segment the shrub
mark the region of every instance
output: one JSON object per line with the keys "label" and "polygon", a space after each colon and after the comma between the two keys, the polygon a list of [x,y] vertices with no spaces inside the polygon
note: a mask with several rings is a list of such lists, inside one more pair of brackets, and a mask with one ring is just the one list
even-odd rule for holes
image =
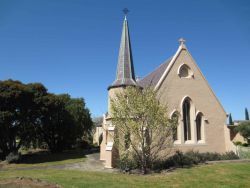
{"label": "shrub", "polygon": [[206,160],[206,158],[204,154],[202,153],[197,152],[199,151],[191,151],[193,150],[186,152],[185,155],[189,158],[190,162],[190,163],[195,164],[204,163]]}
{"label": "shrub", "polygon": [[178,151],[177,151],[175,155],[171,158],[169,159],[174,161],[175,166],[179,167],[183,167],[182,168],[187,165],[191,165],[192,164],[192,160],[190,160],[189,156],[185,154],[182,153],[184,152]]}
{"label": "shrub", "polygon": [[203,153],[201,153],[197,152],[197,157],[201,157],[200,158],[199,164],[200,163],[207,161],[211,161],[224,160],[230,160],[239,159],[239,158],[235,153],[231,151],[232,152],[227,152],[222,154],[214,152],[214,153],[209,152]]}
{"label": "shrub", "polygon": [[205,152],[207,153],[202,153],[200,154],[204,157],[205,161],[212,161],[221,160],[220,155],[219,153],[213,152]]}
{"label": "shrub", "polygon": [[138,168],[139,166],[136,161],[137,161],[135,157],[129,157],[129,156],[125,154],[126,155],[124,155],[118,160],[117,161],[117,167],[123,172],[129,172],[134,169]]}
{"label": "shrub", "polygon": [[245,122],[241,122],[234,130],[235,130],[240,133],[242,137],[244,137],[247,141],[249,145],[250,143],[250,138],[249,140],[250,136],[250,121],[243,121]]}
{"label": "shrub", "polygon": [[180,151],[176,151],[176,153],[167,159],[165,160],[157,161],[154,163],[153,164],[153,169],[156,170],[160,170],[167,169],[173,167],[180,167],[189,166],[193,164],[193,160],[187,155]]}
{"label": "shrub", "polygon": [[237,141],[233,143],[237,146],[238,145],[240,145],[241,147],[242,143],[243,142]]}
{"label": "shrub", "polygon": [[184,153],[180,151],[176,151],[176,153],[167,159],[166,160],[158,161],[153,164],[153,169],[156,170],[160,170],[167,169],[173,167],[180,167],[196,165],[200,163],[204,163],[207,161],[227,160],[239,159],[239,157],[233,152],[227,152],[223,154],[221,154],[214,152],[215,153],[208,152],[204,153],[200,153],[197,151],[189,151],[185,153]]}
{"label": "shrub", "polygon": [[77,140],[76,147],[76,148],[83,149],[91,149],[92,146],[91,143],[85,140]]}
{"label": "shrub", "polygon": [[244,147],[248,147],[248,144],[247,143],[243,143],[242,146]]}
{"label": "shrub", "polygon": [[238,149],[239,157],[242,159],[250,159],[250,149],[245,147],[239,147]]}
{"label": "shrub", "polygon": [[221,155],[221,160],[230,160],[239,159],[239,158],[235,153],[231,151],[232,152],[227,152]]}
{"label": "shrub", "polygon": [[9,163],[18,163],[19,162],[21,158],[21,154],[17,152],[11,152],[10,154],[6,156],[6,161]]}

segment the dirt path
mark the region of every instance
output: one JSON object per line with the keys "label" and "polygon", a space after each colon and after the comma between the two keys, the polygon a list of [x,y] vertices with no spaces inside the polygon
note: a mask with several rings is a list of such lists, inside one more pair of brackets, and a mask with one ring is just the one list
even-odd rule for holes
{"label": "dirt path", "polygon": [[99,160],[100,156],[100,154],[98,153],[92,153],[94,154],[90,154],[86,155],[86,160],[83,162],[69,164],[57,166],[55,166],[52,168],[63,169],[75,170],[86,171],[99,171],[112,172],[116,171],[113,169],[109,169],[105,168],[103,162]]}

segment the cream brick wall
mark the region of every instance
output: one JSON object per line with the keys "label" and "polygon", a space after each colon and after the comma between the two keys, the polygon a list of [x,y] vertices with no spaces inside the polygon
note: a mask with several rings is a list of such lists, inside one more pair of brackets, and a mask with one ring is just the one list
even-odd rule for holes
{"label": "cream brick wall", "polygon": [[111,112],[111,105],[110,102],[111,104],[111,99],[113,99],[116,95],[116,94],[121,92],[125,89],[123,87],[120,87],[116,88],[111,88],[108,92],[108,113],[110,116]]}
{"label": "cream brick wall", "polygon": [[109,131],[108,128],[111,124],[112,126],[112,122],[110,118],[111,112],[111,103],[110,105],[111,99],[113,99],[116,95],[116,94],[123,91],[125,89],[122,87],[118,87],[120,88],[113,88],[109,89],[108,94],[108,117],[104,116],[103,120],[104,119],[102,127],[103,129],[103,140],[100,147],[100,160],[104,160],[105,167],[107,168],[111,168],[115,166],[116,156],[117,158],[117,152],[114,147],[113,147],[112,151],[110,151],[106,150],[107,143],[110,142],[114,142],[114,131]]}
{"label": "cream brick wall", "polygon": [[[225,152],[226,150],[224,133],[224,129],[226,120],[226,114],[224,110],[216,98],[196,64],[187,50],[183,49],[178,56],[176,60],[165,79],[160,86],[158,92],[158,96],[162,104],[167,105],[169,114],[174,110],[176,110],[182,113],[182,106],[181,102],[185,96],[190,97],[195,108],[195,115],[197,112],[201,112],[204,114],[204,118],[208,120],[207,122],[204,122],[205,143],[201,144],[194,143],[196,142],[195,140],[193,144],[185,144],[183,140],[181,144],[176,144],[175,147],[185,151],[192,149],[195,150],[199,150],[202,152]],[[180,78],[178,74],[178,68],[184,63],[190,67],[194,74],[194,78]],[[195,126],[195,117],[193,117],[191,123]],[[182,127],[182,119],[180,125]]]}

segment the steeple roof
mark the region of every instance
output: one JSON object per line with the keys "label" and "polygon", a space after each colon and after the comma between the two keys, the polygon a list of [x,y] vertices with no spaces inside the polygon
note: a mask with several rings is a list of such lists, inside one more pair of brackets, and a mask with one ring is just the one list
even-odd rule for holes
{"label": "steeple roof", "polygon": [[136,86],[137,84],[135,80],[135,75],[134,70],[132,53],[131,46],[130,37],[129,33],[128,22],[126,16],[125,16],[123,24],[122,34],[121,38],[119,54],[118,61],[116,76],[116,79],[108,89],[116,87],[127,86]]}

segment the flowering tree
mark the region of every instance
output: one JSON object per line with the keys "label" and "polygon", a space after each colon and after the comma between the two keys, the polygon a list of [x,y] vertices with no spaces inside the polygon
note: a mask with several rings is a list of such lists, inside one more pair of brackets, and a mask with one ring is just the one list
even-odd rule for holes
{"label": "flowering tree", "polygon": [[156,92],[150,88],[142,89],[135,87],[127,87],[121,92],[116,93],[115,97],[111,101],[111,114],[112,122],[115,126],[115,145],[118,151],[120,159],[135,159],[144,174],[152,167],[153,162],[164,159],[169,155],[173,141],[173,131],[176,126],[177,122],[169,119],[167,115],[167,108],[160,104],[156,97]]}

